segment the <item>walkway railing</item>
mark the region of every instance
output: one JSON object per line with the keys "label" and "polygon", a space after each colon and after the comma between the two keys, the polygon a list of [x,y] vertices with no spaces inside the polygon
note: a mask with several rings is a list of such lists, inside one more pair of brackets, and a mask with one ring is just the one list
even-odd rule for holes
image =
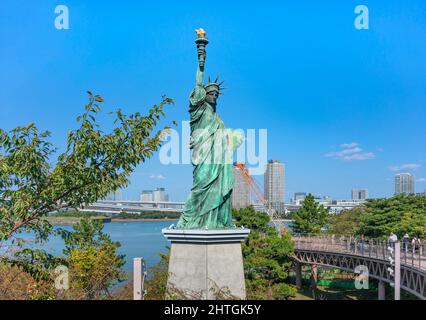
{"label": "walkway railing", "polygon": [[[389,248],[394,248],[394,243],[391,241],[376,239],[363,240],[355,237],[335,236],[315,236],[293,235],[293,240],[295,244],[295,249],[302,250],[307,250],[343,253],[362,256],[384,260],[388,260],[389,254]],[[401,259],[401,264],[403,264],[422,269],[426,269],[426,241],[417,241],[414,243],[402,240],[400,245],[401,249],[400,255]]]}

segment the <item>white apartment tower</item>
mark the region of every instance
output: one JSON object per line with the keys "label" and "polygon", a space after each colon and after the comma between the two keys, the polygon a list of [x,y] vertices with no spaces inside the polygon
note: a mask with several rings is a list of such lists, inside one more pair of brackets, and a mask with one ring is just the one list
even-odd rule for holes
{"label": "white apartment tower", "polygon": [[264,179],[264,191],[266,200],[269,207],[274,209],[278,212],[283,212],[284,210],[285,179],[285,169],[284,164],[277,160],[269,160],[265,170]]}
{"label": "white apartment tower", "polygon": [[400,173],[395,176],[395,193],[396,195],[401,194],[414,194],[415,192],[415,176],[409,173]]}
{"label": "white apartment tower", "polygon": [[368,189],[352,189],[352,193],[351,191],[352,196],[351,199],[354,200],[364,200],[368,198]]}
{"label": "white apartment tower", "polygon": [[165,188],[157,188],[154,190],[143,190],[140,196],[140,201],[143,202],[165,202],[169,201],[169,195],[166,193]]}

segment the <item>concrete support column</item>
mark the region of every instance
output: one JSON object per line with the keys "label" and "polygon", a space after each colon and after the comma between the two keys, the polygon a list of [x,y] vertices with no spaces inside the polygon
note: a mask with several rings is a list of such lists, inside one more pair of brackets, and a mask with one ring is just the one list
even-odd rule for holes
{"label": "concrete support column", "polygon": [[312,289],[316,289],[317,287],[318,274],[317,269],[317,264],[316,266],[315,264],[311,266],[311,277]]}
{"label": "concrete support column", "polygon": [[299,291],[302,287],[302,264],[299,262],[295,262],[295,269],[296,283],[296,287]]}
{"label": "concrete support column", "polygon": [[379,281],[378,288],[378,300],[385,300],[385,282],[383,281]]}

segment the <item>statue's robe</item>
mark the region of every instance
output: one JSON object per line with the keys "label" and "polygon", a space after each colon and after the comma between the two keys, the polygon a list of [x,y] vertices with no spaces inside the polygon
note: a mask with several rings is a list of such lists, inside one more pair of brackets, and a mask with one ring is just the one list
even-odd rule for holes
{"label": "statue's robe", "polygon": [[190,95],[190,126],[191,130],[190,147],[192,154],[191,160],[193,167],[193,187],[184,207],[183,212],[175,228],[182,229],[220,229],[233,227],[232,218],[232,207],[231,202],[234,180],[232,158],[232,152],[234,151],[232,131],[226,129],[223,122],[215,111],[213,106],[206,101],[206,92],[203,86],[197,86]]}

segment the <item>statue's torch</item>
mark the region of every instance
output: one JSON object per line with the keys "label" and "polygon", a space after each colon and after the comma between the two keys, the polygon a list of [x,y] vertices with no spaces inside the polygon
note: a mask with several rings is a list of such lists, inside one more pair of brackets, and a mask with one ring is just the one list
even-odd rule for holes
{"label": "statue's torch", "polygon": [[195,41],[198,51],[198,55],[199,63],[200,67],[204,67],[205,62],[206,54],[205,48],[208,43],[208,39],[205,37],[206,33],[202,28],[195,30],[197,34],[197,38]]}

